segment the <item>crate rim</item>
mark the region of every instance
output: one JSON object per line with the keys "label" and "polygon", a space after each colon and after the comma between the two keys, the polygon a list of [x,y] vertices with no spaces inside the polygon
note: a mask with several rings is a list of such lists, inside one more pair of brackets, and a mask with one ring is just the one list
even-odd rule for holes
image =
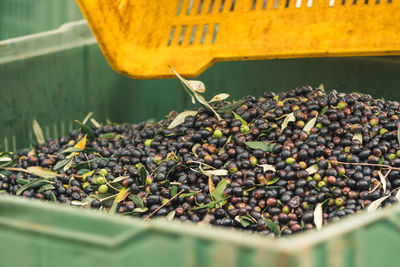
{"label": "crate rim", "polygon": [[47,210],[49,212],[61,212],[66,216],[78,216],[81,218],[89,218],[127,226],[135,226],[136,228],[128,230],[119,234],[114,237],[100,237],[94,234],[88,234],[77,231],[67,230],[67,233],[59,233],[66,230],[56,228],[52,230],[45,228],[41,229],[37,224],[30,225],[18,222],[14,219],[0,218],[0,224],[1,226],[27,232],[39,232],[45,235],[87,243],[103,248],[110,249],[116,249],[120,247],[125,243],[139,235],[149,231],[158,233],[183,234],[200,239],[209,240],[217,240],[237,246],[260,250],[272,250],[283,254],[296,253],[328,240],[334,237],[341,236],[351,231],[373,223],[378,220],[385,219],[392,223],[394,227],[399,227],[400,223],[396,219],[392,217],[400,213],[400,202],[391,207],[382,209],[369,213],[364,211],[359,214],[349,215],[339,221],[331,223],[325,226],[319,232],[315,229],[300,233],[288,237],[274,238],[263,237],[237,230],[225,229],[221,227],[211,225],[207,226],[200,226],[193,223],[173,221],[169,222],[164,218],[147,221],[142,219],[125,216],[112,215],[99,211],[87,209],[83,213],[80,208],[63,204],[47,202],[33,199],[25,199],[21,197],[2,195],[0,197],[0,205],[11,205],[24,206],[29,209]]}

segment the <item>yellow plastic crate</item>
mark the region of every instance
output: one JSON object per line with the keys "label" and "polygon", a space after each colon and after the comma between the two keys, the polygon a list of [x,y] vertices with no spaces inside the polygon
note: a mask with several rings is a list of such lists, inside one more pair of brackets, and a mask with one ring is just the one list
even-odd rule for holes
{"label": "yellow plastic crate", "polygon": [[167,66],[171,66],[186,77],[195,77],[215,62],[222,61],[308,57],[326,57],[380,55],[391,55],[400,54],[400,0],[394,0],[175,0],[142,1],[138,0],[77,0],[79,5],[98,41],[103,52],[111,66],[117,71],[133,78],[160,78],[174,75]]}

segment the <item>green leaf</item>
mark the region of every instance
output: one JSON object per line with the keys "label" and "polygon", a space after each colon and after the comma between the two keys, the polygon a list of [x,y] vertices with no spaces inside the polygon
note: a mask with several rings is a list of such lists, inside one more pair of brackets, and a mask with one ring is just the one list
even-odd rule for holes
{"label": "green leaf", "polygon": [[243,217],[245,216],[239,216],[238,218],[241,225],[245,228],[249,226],[250,224],[251,226],[251,222],[248,220]]}
{"label": "green leaf", "polygon": [[98,137],[101,139],[116,139],[117,137],[116,135],[109,133],[106,133],[102,134]]}
{"label": "green leaf", "polygon": [[268,136],[269,133],[273,131],[273,130],[277,128],[277,126],[272,126],[274,127],[271,127],[266,130],[261,131],[260,135],[257,137]]}
{"label": "green leaf", "polygon": [[18,158],[16,158],[10,161],[5,162],[5,163],[0,164],[0,168],[7,167],[13,167],[17,165],[18,163]]}
{"label": "green leaf", "polygon": [[233,111],[237,108],[241,106],[244,102],[244,100],[240,100],[238,101],[233,101],[233,102],[226,105],[225,105],[217,110],[217,112],[221,114],[225,113],[229,113]]}
{"label": "green leaf", "polygon": [[190,197],[196,195],[196,193],[187,193],[179,195],[179,199],[180,198]]}
{"label": "green leaf", "polygon": [[39,144],[44,144],[45,142],[45,141],[44,137],[43,132],[38,122],[34,119],[32,125],[34,133],[35,136],[38,143]]}
{"label": "green leaf", "polygon": [[278,237],[280,237],[281,233],[281,232],[278,225],[276,224],[271,220],[267,218],[263,217],[262,217],[266,224],[269,230],[270,230]]}
{"label": "green leaf", "polygon": [[16,182],[21,185],[24,185],[29,183],[30,181],[25,179],[19,178],[21,179],[17,179]]}
{"label": "green leaf", "polygon": [[36,179],[38,180],[34,180],[24,185],[20,188],[18,190],[16,193],[17,196],[24,192],[25,190],[33,188],[37,188],[42,186],[46,184],[51,184],[52,182],[48,180],[44,179]]}
{"label": "green leaf", "polygon": [[272,143],[268,144],[264,142],[260,141],[249,141],[245,142],[245,144],[246,146],[252,149],[260,149],[266,152],[272,152],[272,150],[275,144]]}
{"label": "green leaf", "polygon": [[55,195],[53,191],[49,191],[50,196],[50,200],[54,202],[58,201],[57,200]]}
{"label": "green leaf", "polygon": [[45,192],[46,191],[55,189],[55,187],[51,184],[46,184],[42,186],[36,191],[39,193]]}
{"label": "green leaf", "polygon": [[67,158],[63,160],[57,162],[53,169],[55,171],[57,171],[61,169],[70,162],[72,162],[73,158],[72,156],[71,158]]}
{"label": "green leaf", "polygon": [[385,160],[383,156],[382,155],[378,162],[378,164],[382,164],[384,161]]}
{"label": "green leaf", "polygon": [[327,111],[329,108],[329,106],[325,106],[322,110],[320,114],[320,116],[324,115]]}
{"label": "green leaf", "polygon": [[77,175],[81,176],[85,174],[86,173],[90,172],[90,170],[88,169],[80,169],[77,173]]}
{"label": "green leaf", "polygon": [[268,181],[267,184],[267,185],[271,185],[277,182],[277,181],[281,178],[277,177],[273,179]]}
{"label": "green leaf", "polygon": [[34,175],[45,179],[49,179],[54,178],[60,176],[58,173],[53,171],[49,169],[44,168],[37,166],[29,166],[31,167],[27,167],[27,171],[32,174]]}
{"label": "green leaf", "polygon": [[216,205],[228,199],[229,198],[224,198],[218,201],[213,201],[203,205],[192,208],[189,210],[197,210],[205,208],[212,208]]}
{"label": "green leaf", "polygon": [[122,188],[114,199],[113,203],[109,211],[109,213],[115,213],[117,208],[118,204],[119,203],[125,199],[129,193],[130,193],[128,188],[124,187],[125,188]]}
{"label": "green leaf", "polygon": [[95,136],[94,132],[91,127],[77,120],[73,121],[77,124],[78,124],[82,131],[82,133],[86,134],[88,138],[90,141],[94,141],[95,140]]}
{"label": "green leaf", "polygon": [[130,198],[135,205],[135,206],[140,208],[144,208],[144,206],[143,199],[139,196],[135,194],[130,194],[128,197]]}
{"label": "green leaf", "polygon": [[136,164],[136,166],[139,172],[139,175],[141,179],[142,184],[144,185],[147,177],[148,173],[145,166],[141,163],[137,163],[139,164]]}
{"label": "green leaf", "polygon": [[233,114],[235,118],[236,119],[241,121],[242,125],[247,126],[248,125],[246,121],[240,116],[234,112],[232,111]]}
{"label": "green leaf", "polygon": [[178,190],[178,186],[177,185],[173,185],[171,188],[170,192],[171,196],[172,197],[173,197],[177,194]]}
{"label": "green leaf", "polygon": [[212,194],[211,194],[215,201],[219,201],[225,199],[224,194],[223,194],[228,184],[227,180],[225,179],[221,179],[215,188],[212,192]]}

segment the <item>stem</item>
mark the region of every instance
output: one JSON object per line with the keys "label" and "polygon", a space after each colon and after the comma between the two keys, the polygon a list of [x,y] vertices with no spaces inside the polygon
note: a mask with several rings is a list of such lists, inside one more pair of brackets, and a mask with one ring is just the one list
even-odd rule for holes
{"label": "stem", "polygon": [[181,190],[181,191],[176,194],[176,195],[171,198],[166,202],[159,207],[155,210],[149,215],[145,218],[145,220],[149,220],[152,215],[153,215],[171,201],[177,197],[182,193],[184,192],[184,189]]}
{"label": "stem", "polygon": [[391,170],[400,170],[400,167],[395,167],[388,165],[381,164],[365,163],[358,163],[342,162],[334,160],[331,160],[328,162],[341,164],[348,165],[352,165],[369,166],[382,167],[387,168]]}

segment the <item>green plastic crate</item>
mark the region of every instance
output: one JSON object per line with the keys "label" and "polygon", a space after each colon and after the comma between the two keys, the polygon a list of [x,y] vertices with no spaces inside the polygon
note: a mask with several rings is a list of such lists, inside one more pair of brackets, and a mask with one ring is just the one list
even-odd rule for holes
{"label": "green plastic crate", "polygon": [[[131,218],[113,217],[96,212],[0,195],[0,266],[78,266],[162,266],[374,266],[396,266],[398,248],[400,244],[400,205],[370,214],[364,213],[349,217],[337,223],[329,225],[319,232],[312,231],[277,240],[214,227],[199,227],[195,225],[162,221],[146,222]],[[173,109],[180,111],[191,106],[190,99],[176,79],[162,80],[132,80],[115,73],[106,63],[85,21],[66,24],[58,30],[0,42],[0,150],[14,150],[28,146],[32,137],[32,119],[36,118],[42,126],[46,137],[59,137],[73,128],[73,119],[83,119],[89,111],[94,112],[94,116],[98,121],[137,122],[151,118],[160,119]],[[324,58],[218,63],[198,77],[205,82],[209,96],[222,92],[230,93],[234,99],[250,94],[260,96],[265,90],[281,91],[305,84],[316,86],[323,82],[326,88],[349,92],[356,90],[378,97],[399,100],[398,89],[400,85],[400,57],[370,57],[366,58]]]}
{"label": "green plastic crate", "polygon": [[0,0],[0,40],[16,37],[57,28],[64,23],[77,20],[82,19],[81,13],[74,0]]}

